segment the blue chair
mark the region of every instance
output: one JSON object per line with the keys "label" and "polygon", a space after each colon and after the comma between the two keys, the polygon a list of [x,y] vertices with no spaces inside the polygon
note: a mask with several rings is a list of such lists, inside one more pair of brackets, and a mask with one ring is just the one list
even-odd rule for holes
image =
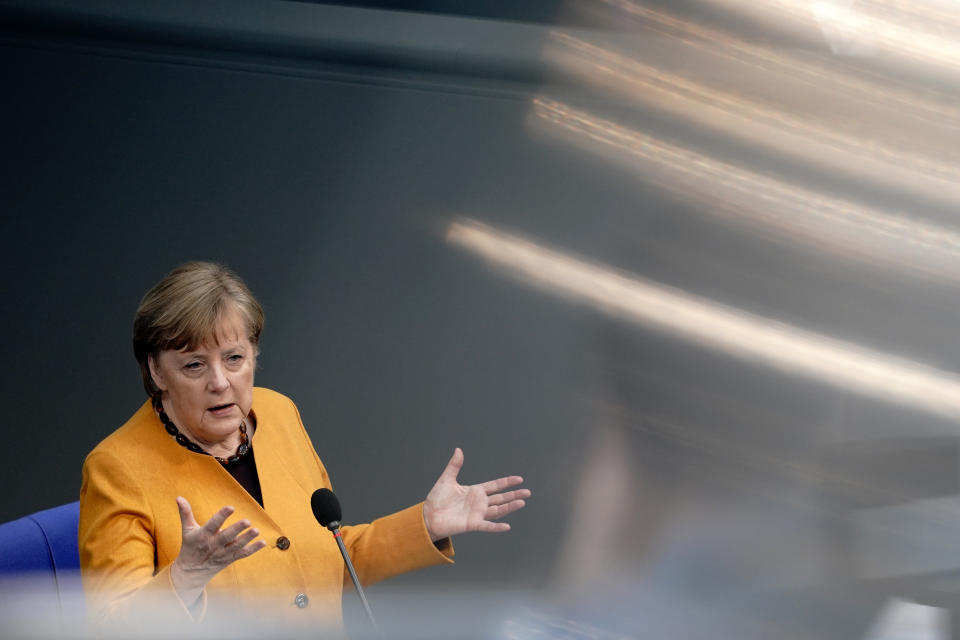
{"label": "blue chair", "polygon": [[[16,606],[15,602],[23,601],[30,609],[30,615],[46,624],[76,631],[86,618],[83,609],[77,536],[79,512],[79,502],[73,502],[25,516],[19,519],[0,524],[0,592],[4,600]],[[4,611],[5,616],[17,612]]]}

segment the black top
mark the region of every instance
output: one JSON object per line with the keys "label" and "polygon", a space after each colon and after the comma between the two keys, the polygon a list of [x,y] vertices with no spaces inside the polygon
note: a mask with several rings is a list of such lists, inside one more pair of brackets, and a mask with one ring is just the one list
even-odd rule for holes
{"label": "black top", "polygon": [[263,499],[257,469],[255,463],[254,452],[251,445],[249,453],[241,458],[236,462],[225,466],[226,469],[237,482],[263,507]]}

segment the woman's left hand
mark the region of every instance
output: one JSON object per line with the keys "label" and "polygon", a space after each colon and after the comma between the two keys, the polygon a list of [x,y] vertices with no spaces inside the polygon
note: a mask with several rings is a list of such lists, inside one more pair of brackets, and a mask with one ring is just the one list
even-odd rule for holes
{"label": "woman's left hand", "polygon": [[503,522],[492,522],[524,507],[525,501],[532,493],[527,489],[507,490],[523,482],[521,476],[509,476],[475,485],[465,486],[458,483],[457,478],[464,461],[464,454],[460,448],[456,448],[452,457],[438,480],[427,496],[423,509],[424,520],[431,539],[435,542],[444,538],[469,531],[502,532],[510,530],[510,525]]}

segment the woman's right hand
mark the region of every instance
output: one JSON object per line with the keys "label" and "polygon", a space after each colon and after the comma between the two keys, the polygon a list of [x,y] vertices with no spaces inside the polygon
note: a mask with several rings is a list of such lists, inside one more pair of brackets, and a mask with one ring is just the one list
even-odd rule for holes
{"label": "woman's right hand", "polygon": [[196,604],[206,585],[218,572],[237,560],[248,557],[267,546],[264,540],[254,541],[259,534],[259,529],[250,528],[251,522],[245,519],[238,521],[225,528],[221,529],[226,520],[234,513],[234,508],[229,506],[223,507],[202,526],[197,523],[189,503],[184,497],[178,497],[177,501],[182,527],[182,542],[179,554],[171,566],[171,580],[182,601],[191,609]]}

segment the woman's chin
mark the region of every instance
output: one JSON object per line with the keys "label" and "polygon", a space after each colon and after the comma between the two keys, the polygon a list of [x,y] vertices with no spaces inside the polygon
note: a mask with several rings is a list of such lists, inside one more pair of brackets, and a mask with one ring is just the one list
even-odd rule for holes
{"label": "woman's chin", "polygon": [[200,426],[198,436],[209,442],[215,442],[229,437],[237,431],[243,419],[243,417],[238,409],[234,408],[232,412],[225,415],[216,415],[209,412],[204,417]]}

